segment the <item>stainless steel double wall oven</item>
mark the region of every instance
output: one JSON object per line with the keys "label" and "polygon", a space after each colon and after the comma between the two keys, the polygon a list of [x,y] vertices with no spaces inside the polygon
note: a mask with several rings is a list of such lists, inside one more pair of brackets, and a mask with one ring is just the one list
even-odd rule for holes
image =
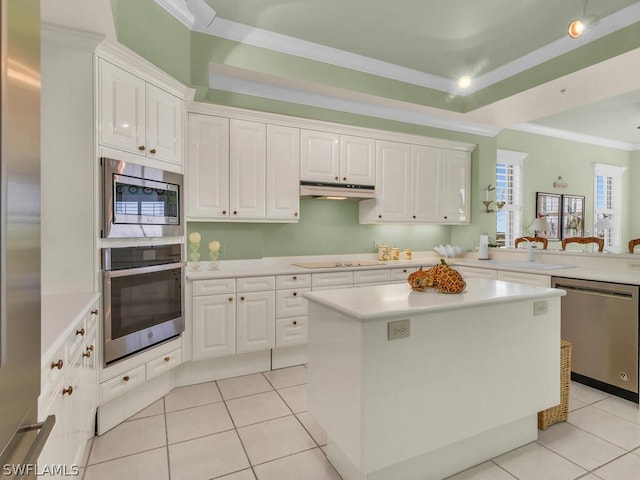
{"label": "stainless steel double wall oven", "polygon": [[103,242],[102,254],[104,318],[104,364],[107,365],[180,335],[184,329],[184,271],[186,264],[181,243],[176,243],[176,239],[184,235],[182,187],[182,175],[126,162],[102,158],[103,195],[102,208],[102,238],[107,239],[118,239],[113,246],[104,245],[111,240]]}

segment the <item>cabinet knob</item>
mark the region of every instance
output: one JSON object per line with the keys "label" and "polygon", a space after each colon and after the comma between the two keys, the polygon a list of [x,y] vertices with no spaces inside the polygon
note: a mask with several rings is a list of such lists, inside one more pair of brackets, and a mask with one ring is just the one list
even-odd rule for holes
{"label": "cabinet knob", "polygon": [[292,323],[294,326],[297,325],[297,321],[295,320],[293,321],[292,322]]}
{"label": "cabinet knob", "polygon": [[168,357],[164,357],[164,361],[166,362],[170,362],[171,358],[172,357],[166,356]]}
{"label": "cabinet knob", "polygon": [[292,294],[294,297],[297,296],[297,292],[293,292],[293,294]]}
{"label": "cabinet knob", "polygon": [[380,215],[379,213],[378,218],[381,219],[382,217],[381,213]]}
{"label": "cabinet knob", "polygon": [[92,310],[91,310],[90,314],[93,315],[98,315],[99,311],[98,309],[94,309]]}
{"label": "cabinet knob", "polygon": [[84,351],[82,355],[84,358],[88,358],[91,357],[91,351],[87,349],[85,352]]}
{"label": "cabinet knob", "polygon": [[246,299],[244,298],[246,297],[242,296],[240,297],[241,301],[244,301]]}
{"label": "cabinet knob", "polygon": [[56,362],[51,362],[51,369],[58,368],[58,369],[62,369],[63,365],[63,361],[64,360],[60,359]]}
{"label": "cabinet knob", "polygon": [[294,215],[296,218],[298,216],[298,212],[295,212]]}
{"label": "cabinet knob", "polygon": [[130,378],[128,375],[127,375],[123,377],[123,381],[128,382]]}
{"label": "cabinet knob", "polygon": [[342,177],[344,178],[341,180],[346,181],[347,180],[346,177]]}
{"label": "cabinet knob", "polygon": [[155,154],[156,153],[156,149],[154,148],[150,150],[151,155],[152,154]]}
{"label": "cabinet knob", "polygon": [[297,276],[293,276],[292,278],[293,280],[297,280]]}
{"label": "cabinet knob", "polygon": [[339,177],[337,176],[333,178],[337,181],[339,180]]}
{"label": "cabinet knob", "polygon": [[407,273],[407,269],[403,269],[403,273]]}
{"label": "cabinet knob", "polygon": [[446,219],[449,217],[445,216],[442,218]]}
{"label": "cabinet knob", "polygon": [[232,302],[233,301],[233,297],[229,297],[228,300],[228,302]]}
{"label": "cabinet knob", "polygon": [[76,335],[83,336],[84,336],[85,332],[85,329],[83,328],[79,330],[76,330]]}
{"label": "cabinet knob", "polygon": [[137,148],[141,151],[145,151],[145,146],[143,145],[141,145]]}
{"label": "cabinet knob", "polygon": [[225,211],[224,209],[222,212],[223,215],[226,215],[227,213],[226,209]]}
{"label": "cabinet knob", "polygon": [[233,213],[233,215],[237,215],[237,211],[234,210]]}
{"label": "cabinet knob", "polygon": [[415,219],[416,219],[416,215],[413,215],[412,218]]}
{"label": "cabinet knob", "polygon": [[86,350],[89,351],[94,351],[94,345],[90,345],[86,347]]}
{"label": "cabinet knob", "polygon": [[63,388],[62,393],[62,395],[69,394],[67,395],[72,395],[73,391],[73,387],[71,385],[67,388]]}

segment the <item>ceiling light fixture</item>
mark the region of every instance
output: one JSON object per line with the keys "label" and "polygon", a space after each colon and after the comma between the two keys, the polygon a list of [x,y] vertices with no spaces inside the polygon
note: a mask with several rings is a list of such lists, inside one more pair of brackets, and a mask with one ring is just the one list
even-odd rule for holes
{"label": "ceiling light fixture", "polygon": [[576,19],[569,24],[568,29],[568,35],[572,38],[578,38],[583,34],[585,27],[583,23],[581,21]]}
{"label": "ceiling light fixture", "polygon": [[470,76],[466,75],[462,75],[458,80],[458,84],[459,88],[464,89],[466,89],[470,87],[472,81]]}

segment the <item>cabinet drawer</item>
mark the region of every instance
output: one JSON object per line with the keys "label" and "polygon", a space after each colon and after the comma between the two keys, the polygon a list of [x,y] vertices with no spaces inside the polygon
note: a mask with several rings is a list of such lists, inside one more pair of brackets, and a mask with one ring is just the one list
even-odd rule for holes
{"label": "cabinet drawer", "polygon": [[75,359],[80,350],[84,349],[85,342],[85,338],[88,334],[87,328],[84,321],[79,322],[72,332],[69,336],[66,343],[67,347],[67,360]]}
{"label": "cabinet drawer", "polygon": [[339,272],[335,272],[321,273],[312,274],[312,288],[329,286],[342,285],[347,285],[351,286],[353,283],[353,272],[349,271],[343,271]]}
{"label": "cabinet drawer", "polygon": [[238,278],[236,282],[237,292],[247,292],[269,290],[275,290],[275,276],[264,276],[262,277],[252,277]]}
{"label": "cabinet drawer", "polygon": [[524,273],[520,272],[502,271],[498,271],[497,276],[498,280],[507,281],[512,282],[539,286],[546,287],[550,287],[550,276],[546,275]]}
{"label": "cabinet drawer", "polygon": [[389,269],[381,269],[377,270],[360,270],[353,272],[354,276],[354,284],[367,283],[388,283],[390,277],[390,273]]}
{"label": "cabinet drawer", "polygon": [[100,389],[101,405],[107,402],[111,399],[121,395],[126,392],[144,383],[145,381],[145,365],[140,366],[128,371],[101,384],[100,385]]}
{"label": "cabinet drawer", "polygon": [[64,372],[67,367],[65,360],[65,344],[59,348],[58,351],[45,366],[41,369],[41,393],[40,397],[44,400],[51,395],[54,391],[57,392],[57,385],[64,376]]}
{"label": "cabinet drawer", "polygon": [[493,280],[497,280],[497,272],[496,270],[480,268],[468,267],[457,266],[453,267],[462,274],[464,278],[481,278]]}
{"label": "cabinet drawer", "polygon": [[225,279],[219,279],[201,280],[193,281],[193,296],[199,296],[219,294],[230,293],[235,293],[235,278],[227,278]]}
{"label": "cabinet drawer", "polygon": [[85,321],[85,325],[88,333],[89,332],[96,328],[98,324],[98,320],[100,311],[97,304],[92,307],[90,311],[87,315]]}
{"label": "cabinet drawer", "polygon": [[304,316],[296,317],[276,320],[276,348],[303,344],[307,344],[307,339],[308,317]]}
{"label": "cabinet drawer", "polygon": [[173,369],[181,363],[181,349],[177,349],[156,359],[149,361],[146,365],[146,379],[147,381],[160,375],[169,370]]}
{"label": "cabinet drawer", "polygon": [[280,275],[276,277],[276,289],[289,289],[296,288],[311,287],[311,274],[296,274],[292,275]]}
{"label": "cabinet drawer", "polygon": [[414,267],[407,267],[405,268],[395,268],[390,270],[390,281],[395,283],[406,282],[409,274],[418,269]]}
{"label": "cabinet drawer", "polygon": [[276,293],[276,318],[282,318],[306,315],[308,309],[307,300],[303,297],[303,293],[311,291],[310,287],[297,289],[277,290]]}

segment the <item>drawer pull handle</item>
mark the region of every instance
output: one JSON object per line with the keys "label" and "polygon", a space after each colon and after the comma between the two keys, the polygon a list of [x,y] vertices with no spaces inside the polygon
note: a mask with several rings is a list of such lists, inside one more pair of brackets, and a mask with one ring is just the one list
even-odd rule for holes
{"label": "drawer pull handle", "polygon": [[128,375],[127,375],[123,377],[123,381],[128,382],[130,378]]}
{"label": "drawer pull handle", "polygon": [[240,299],[242,300],[240,301],[242,301],[246,300],[245,299],[244,295],[243,297],[242,295]]}
{"label": "drawer pull handle", "polygon": [[226,209],[225,211],[224,209],[222,212],[223,215],[226,215],[227,213]]}
{"label": "drawer pull handle", "polygon": [[62,359],[60,359],[56,362],[51,362],[51,369],[58,368],[59,370],[62,369],[63,365],[64,364]]}
{"label": "drawer pull handle", "polygon": [[294,215],[296,218],[298,216],[298,212],[295,212]]}
{"label": "drawer pull handle", "polygon": [[62,395],[69,394],[67,395],[72,395],[73,391],[73,387],[71,385],[67,388],[63,388],[62,393]]}
{"label": "drawer pull handle", "polygon": [[79,330],[76,330],[76,335],[83,336],[84,336],[85,332],[85,329],[83,328]]}
{"label": "drawer pull handle", "polygon": [[84,358],[90,358],[91,356],[91,351],[87,349],[82,355]]}
{"label": "drawer pull handle", "polygon": [[232,302],[233,301],[233,297],[229,297],[228,300],[228,302]]}
{"label": "drawer pull handle", "polygon": [[293,280],[297,280],[297,276],[293,276],[293,278],[292,276]]}
{"label": "drawer pull handle", "polygon": [[294,326],[297,325],[297,321],[294,320],[292,323]]}
{"label": "drawer pull handle", "polygon": [[137,148],[141,151],[145,151],[145,149],[146,149],[144,145],[142,145]]}
{"label": "drawer pull handle", "polygon": [[86,350],[89,351],[94,351],[94,346],[92,345],[90,345],[86,347]]}
{"label": "drawer pull handle", "polygon": [[90,314],[93,315],[97,315],[99,312],[99,310],[97,309],[93,309],[95,310],[91,310]]}
{"label": "drawer pull handle", "polygon": [[233,215],[237,215],[237,211],[234,210],[233,213]]}
{"label": "drawer pull handle", "polygon": [[166,362],[170,362],[171,358],[172,357],[166,356],[168,357],[164,357],[164,361]]}
{"label": "drawer pull handle", "polygon": [[151,155],[152,154],[155,154],[156,153],[156,149],[154,148],[150,150]]}
{"label": "drawer pull handle", "polygon": [[294,297],[297,296],[297,292],[293,292],[293,294],[292,294]]}

